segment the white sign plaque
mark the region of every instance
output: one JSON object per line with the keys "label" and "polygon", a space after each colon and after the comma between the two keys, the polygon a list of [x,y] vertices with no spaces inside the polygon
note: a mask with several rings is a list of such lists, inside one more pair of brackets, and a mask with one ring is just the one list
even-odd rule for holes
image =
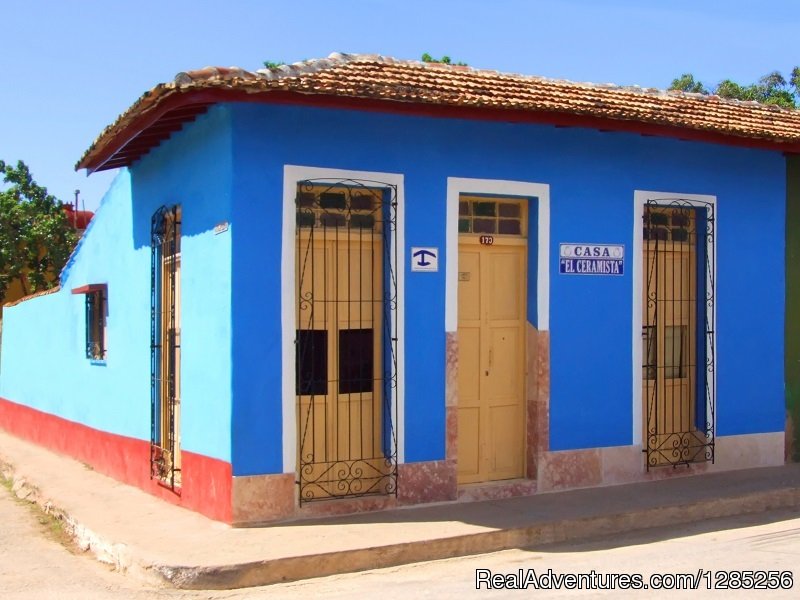
{"label": "white sign plaque", "polygon": [[438,247],[411,247],[411,268],[412,272],[438,272],[438,255],[439,257]]}
{"label": "white sign plaque", "polygon": [[569,243],[560,243],[559,270],[560,274],[577,275],[613,275],[620,276],[624,274],[624,245],[618,244]]}

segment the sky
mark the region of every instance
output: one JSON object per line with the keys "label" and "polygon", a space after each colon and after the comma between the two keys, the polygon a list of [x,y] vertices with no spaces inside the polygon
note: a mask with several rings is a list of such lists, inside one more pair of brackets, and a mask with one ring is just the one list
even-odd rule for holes
{"label": "sky", "polygon": [[126,0],[0,0],[0,161],[26,161],[37,182],[63,201],[71,201],[77,188],[87,209],[95,209],[117,171],[95,173],[75,172],[73,166],[102,130],[156,83],[171,81],[177,73],[210,65],[259,69],[264,61],[291,62],[328,56],[331,52],[372,53],[417,60],[426,52],[436,57],[446,55],[475,67],[580,81],[665,88],[681,73],[690,72],[709,86],[725,78],[748,84],[776,69],[786,74],[800,62],[796,41],[800,23],[800,1],[772,0],[768,3],[736,0],[296,0],[292,2],[263,0]]}

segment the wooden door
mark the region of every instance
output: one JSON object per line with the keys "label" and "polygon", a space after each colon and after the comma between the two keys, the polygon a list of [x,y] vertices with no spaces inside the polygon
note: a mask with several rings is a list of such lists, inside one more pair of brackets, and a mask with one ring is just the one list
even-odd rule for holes
{"label": "wooden door", "polygon": [[646,216],[650,225],[645,230],[646,239],[643,244],[643,390],[644,436],[649,466],[655,466],[690,462],[704,455],[701,451],[705,444],[704,434],[699,434],[696,425],[696,415],[698,314],[697,299],[697,255],[694,211],[686,208],[647,207]]}
{"label": "wooden door", "polygon": [[151,457],[153,473],[177,487],[181,482],[181,261],[181,207],[161,210],[157,251],[153,259],[153,273],[154,283],[152,312],[153,324],[153,365],[156,369],[153,375],[155,401],[152,416],[155,420],[151,442]]}
{"label": "wooden door", "polygon": [[526,247],[523,239],[495,239],[494,245],[480,245],[478,238],[463,236],[459,247],[458,332],[459,361],[458,402],[458,483],[469,483],[522,477],[524,472],[524,433],[525,429],[524,382],[526,271]]}
{"label": "wooden door", "polygon": [[298,462],[305,483],[302,492],[304,500],[371,493],[383,493],[386,486],[382,440],[383,356],[382,246],[379,237],[348,242],[347,235],[310,237],[301,233],[297,266],[298,329],[297,333],[298,437]]}

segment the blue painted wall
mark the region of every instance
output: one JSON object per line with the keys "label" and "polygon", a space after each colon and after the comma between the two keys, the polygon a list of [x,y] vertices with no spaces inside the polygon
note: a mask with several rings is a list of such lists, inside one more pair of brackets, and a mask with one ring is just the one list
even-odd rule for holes
{"label": "blue painted wall", "polygon": [[[634,189],[717,195],[718,201],[717,362],[719,435],[783,431],[783,254],[785,167],[780,153],[582,129],[468,121],[256,104],[232,106],[234,147],[234,292],[234,474],[281,472],[280,253],[284,164],[401,173],[405,178],[405,250],[416,245],[445,247],[445,201],[447,176],[544,182],[551,186],[550,299],[551,361],[551,450],[631,444],[632,432],[632,249]],[[412,274],[405,264],[405,423],[402,427],[407,462],[444,458],[444,274]],[[573,241],[623,243],[629,251],[624,277],[574,277],[558,275],[558,243]],[[529,277],[529,298],[535,297],[535,277]]]}
{"label": "blue painted wall", "polygon": [[[783,252],[785,185],[784,158],[778,153],[582,129],[438,119],[285,106],[231,104],[214,107],[117,178],[64,278],[62,291],[6,310],[0,371],[1,396],[107,431],[144,439],[149,438],[149,360],[150,216],[162,203],[183,205],[183,360],[182,364],[183,448],[232,462],[236,476],[282,471],[280,267],[284,164],[401,173],[405,178],[405,246],[445,246],[445,201],[447,176],[549,183],[551,194],[550,268],[551,394],[551,450],[630,444],[632,431],[632,286],[630,249],[625,277],[574,277],[558,275],[558,243],[575,241],[621,243],[632,250],[634,189],[717,195],[718,201],[717,248],[717,414],[719,435],[783,431]],[[405,264],[405,423],[401,425],[407,462],[444,458],[444,274],[413,274]],[[102,367],[85,359],[83,297],[69,294],[71,287],[107,281],[109,289],[108,360]],[[529,306],[535,306],[535,277],[529,277]],[[214,236],[214,225],[229,220],[229,231]],[[52,376],[39,377],[44,363]]]}
{"label": "blue painted wall", "polygon": [[[230,461],[230,376],[230,292],[231,232],[214,236],[214,224],[230,219],[231,146],[228,109],[217,107],[116,177],[71,261],[62,275],[62,291],[5,309],[0,370],[0,396],[111,433],[150,440],[150,218],[160,205],[182,204],[183,210],[182,266],[182,442],[185,450]],[[84,295],[72,295],[70,289],[89,283],[108,283],[107,360],[100,366],[85,358],[85,322]]]}

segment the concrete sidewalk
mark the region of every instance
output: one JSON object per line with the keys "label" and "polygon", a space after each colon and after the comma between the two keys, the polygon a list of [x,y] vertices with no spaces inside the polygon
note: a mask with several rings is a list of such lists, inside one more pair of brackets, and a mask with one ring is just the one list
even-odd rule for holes
{"label": "concrete sidewalk", "polygon": [[61,516],[81,547],[128,573],[191,589],[224,589],[245,587],[470,554],[474,554],[780,508],[800,508],[800,464],[669,479],[661,481],[545,494],[511,499],[469,503],[450,503],[349,516],[288,523],[259,528],[232,528],[168,503],[95,472],[78,462],[0,432],[0,470],[14,482],[14,492]]}

